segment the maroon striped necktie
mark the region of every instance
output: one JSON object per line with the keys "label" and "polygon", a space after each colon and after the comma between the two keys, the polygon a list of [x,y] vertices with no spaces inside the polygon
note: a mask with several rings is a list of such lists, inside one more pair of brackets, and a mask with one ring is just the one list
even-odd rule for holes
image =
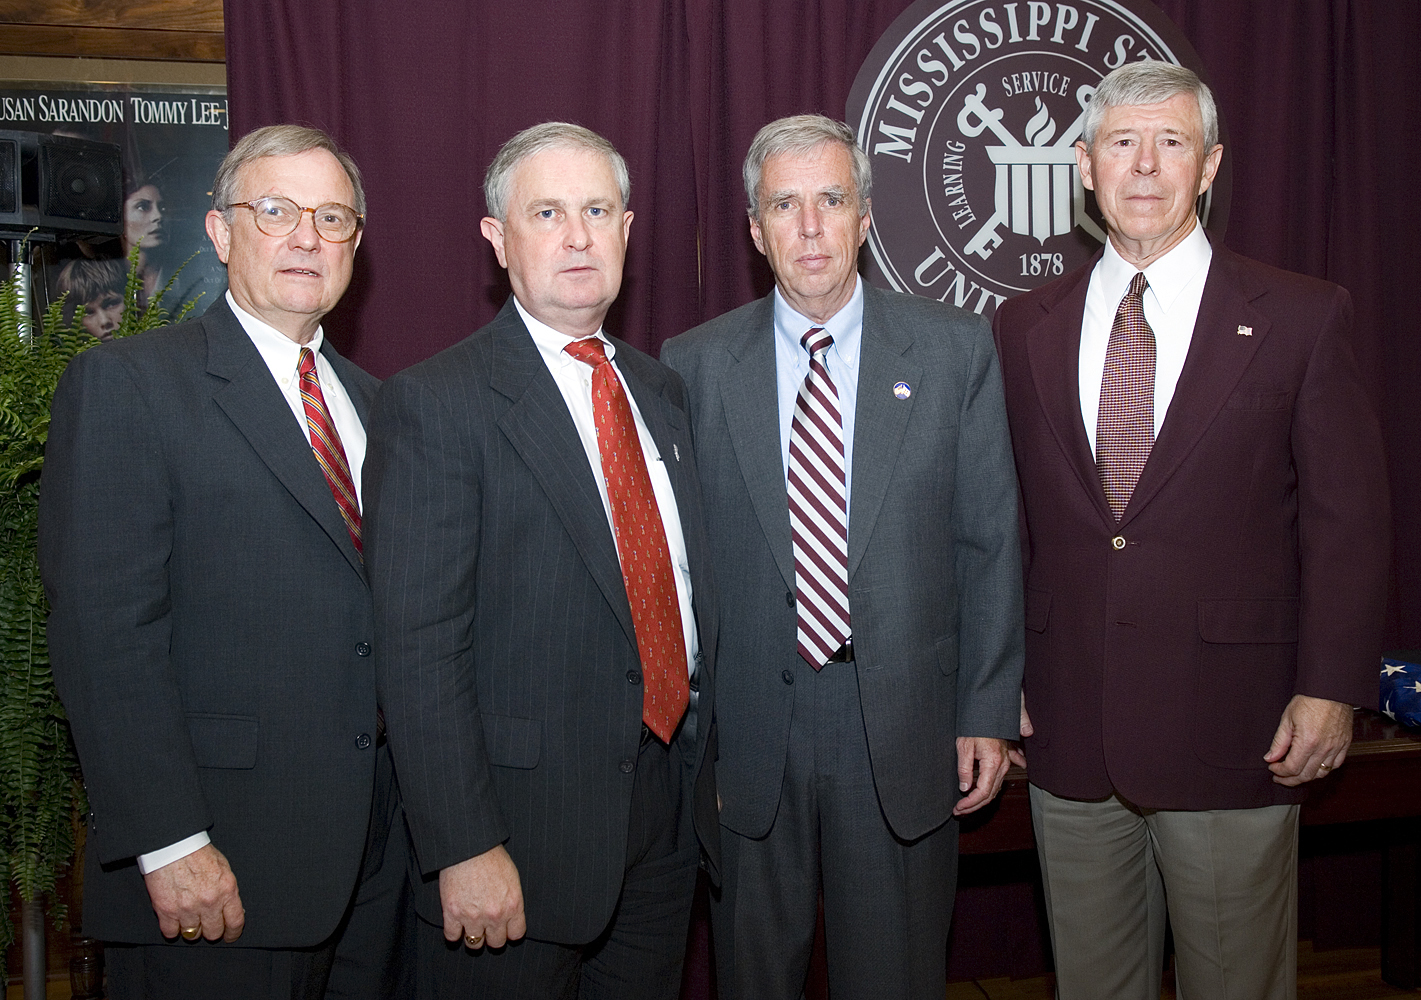
{"label": "maroon striped necktie", "polygon": [[809,370],[798,394],[791,425],[787,488],[796,576],[797,646],[802,658],[817,670],[839,651],[851,634],[848,595],[846,476],[842,424],[837,390],[826,368],[825,357],[834,340],[823,328],[813,327],[800,340],[810,355]]}
{"label": "maroon striped necktie", "polygon": [[592,367],[592,397],[598,450],[611,513],[618,556],[632,616],[643,677],[643,722],[664,742],[669,743],[689,703],[688,664],[680,607],[665,530],[650,479],[634,416],[621,383],[598,337],[571,342],[564,349],[570,356]]}
{"label": "maroon striped necktie", "polygon": [[1096,458],[1098,474],[1115,520],[1120,520],[1137,483],[1154,442],[1154,397],[1156,358],[1155,336],[1144,315],[1142,297],[1148,283],[1143,272],[1137,272],[1119,306],[1110,333],[1100,394],[1096,436]]}
{"label": "maroon striped necktie", "polygon": [[316,371],[314,355],[310,349],[302,347],[299,356],[300,389],[313,451],[324,473],[338,507],[344,519],[357,552],[363,554],[360,511],[351,473],[343,447],[325,402]]}

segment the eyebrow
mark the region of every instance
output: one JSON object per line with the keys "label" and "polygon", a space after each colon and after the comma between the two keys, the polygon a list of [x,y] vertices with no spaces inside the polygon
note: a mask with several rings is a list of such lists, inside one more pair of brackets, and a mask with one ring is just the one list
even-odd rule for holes
{"label": "eyebrow", "polygon": [[[798,197],[800,193],[796,190],[785,190],[771,193],[766,199],[767,204],[775,204],[781,201]],[[850,197],[849,192],[844,188],[837,186],[820,189],[816,194],[817,197],[834,196],[846,200]]]}

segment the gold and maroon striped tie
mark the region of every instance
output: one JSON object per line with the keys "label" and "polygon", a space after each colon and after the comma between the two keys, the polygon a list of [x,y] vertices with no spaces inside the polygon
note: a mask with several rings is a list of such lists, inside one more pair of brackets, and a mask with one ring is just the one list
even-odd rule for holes
{"label": "gold and maroon striped tie", "polygon": [[796,579],[797,647],[801,657],[818,671],[836,654],[850,636],[848,581],[846,477],[842,422],[837,391],[824,362],[834,338],[820,327],[813,327],[802,336],[801,343],[810,355],[809,370],[798,394],[791,425],[787,488]]}
{"label": "gold and maroon striped tie", "polygon": [[688,665],[680,607],[665,530],[652,487],[633,413],[622,385],[598,337],[573,342],[563,349],[572,357],[592,367],[592,397],[598,449],[611,512],[616,546],[632,617],[643,676],[643,721],[663,742],[669,743],[689,702]]}
{"label": "gold and maroon striped tie", "polygon": [[343,447],[333,421],[327,408],[316,371],[314,353],[308,348],[302,348],[299,357],[300,390],[309,430],[312,449],[324,473],[338,507],[344,519],[357,552],[363,554],[360,511],[351,473]]}

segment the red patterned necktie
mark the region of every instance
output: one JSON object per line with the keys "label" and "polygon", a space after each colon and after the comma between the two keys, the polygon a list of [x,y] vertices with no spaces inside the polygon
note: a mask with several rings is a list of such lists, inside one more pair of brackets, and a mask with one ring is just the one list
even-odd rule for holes
{"label": "red patterned necktie", "polygon": [[1120,520],[1133,492],[1154,442],[1154,399],[1156,348],[1154,335],[1143,313],[1142,296],[1148,284],[1143,272],[1137,272],[1119,306],[1110,333],[1100,394],[1096,439],[1096,460],[1099,477],[1116,522]]}
{"label": "red patterned necktie", "polygon": [[643,721],[663,742],[669,743],[688,704],[688,666],[680,607],[667,540],[630,404],[615,370],[607,358],[601,341],[595,337],[570,343],[565,349],[572,357],[592,367],[592,396],[597,443],[624,583],[631,610],[643,677]]}
{"label": "red patterned necktie", "polygon": [[310,349],[302,347],[299,357],[300,389],[313,451],[324,473],[338,507],[344,519],[357,552],[363,554],[361,527],[361,515],[352,477],[343,447],[325,402],[316,371],[314,355]]}
{"label": "red patterned necktie", "polygon": [[846,476],[842,425],[837,390],[828,373],[824,358],[833,342],[832,336],[817,326],[804,334],[800,342],[810,354],[809,370],[798,394],[791,426],[787,487],[796,577],[797,641],[799,655],[818,671],[839,651],[851,634],[848,595]]}

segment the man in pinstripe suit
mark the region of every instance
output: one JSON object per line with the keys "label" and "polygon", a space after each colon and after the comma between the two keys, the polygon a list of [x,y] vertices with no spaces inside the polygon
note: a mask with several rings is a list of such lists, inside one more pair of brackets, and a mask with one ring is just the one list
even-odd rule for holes
{"label": "man in pinstripe suit", "polygon": [[[367,553],[376,599],[377,672],[396,763],[407,791],[410,825],[425,882],[419,896],[421,979],[439,997],[676,997],[698,862],[719,860],[710,721],[716,619],[683,384],[674,373],[602,331],[603,318],[618,292],[631,214],[626,164],[606,140],[578,126],[548,122],[516,135],[497,155],[484,184],[490,214],[481,227],[509,275],[514,295],[491,325],[387,382],[376,403],[366,467]],[[689,707],[658,727],[651,714],[654,682],[635,567],[644,556],[621,528],[620,453],[608,453],[600,390],[630,398],[626,439],[659,515],[665,601],[679,609],[673,680]],[[616,375],[579,359],[573,350],[607,356]]]}

